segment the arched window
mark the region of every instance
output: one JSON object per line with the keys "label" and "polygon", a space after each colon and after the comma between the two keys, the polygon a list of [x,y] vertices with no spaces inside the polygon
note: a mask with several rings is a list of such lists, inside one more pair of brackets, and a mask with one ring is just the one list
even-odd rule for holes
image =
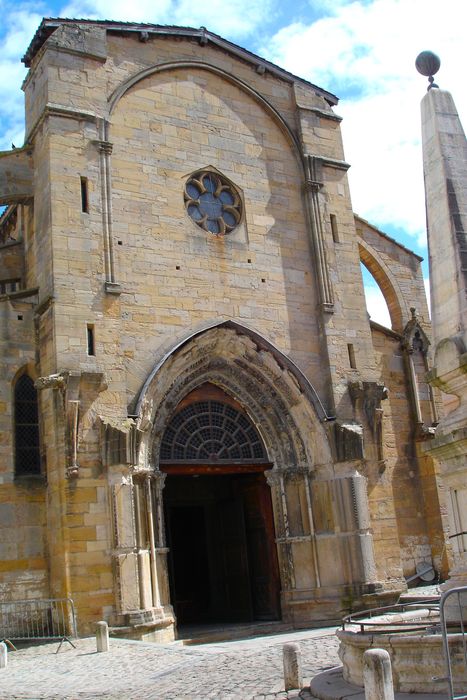
{"label": "arched window", "polygon": [[258,432],[247,416],[229,404],[213,400],[207,400],[190,404],[174,415],[166,429],[162,440],[160,457],[162,461],[231,462],[246,462],[266,459],[264,447]]}
{"label": "arched window", "polygon": [[39,439],[38,408],[37,394],[33,380],[26,374],[22,374],[15,383],[14,392],[14,432],[15,454],[15,476],[39,475],[41,473]]}

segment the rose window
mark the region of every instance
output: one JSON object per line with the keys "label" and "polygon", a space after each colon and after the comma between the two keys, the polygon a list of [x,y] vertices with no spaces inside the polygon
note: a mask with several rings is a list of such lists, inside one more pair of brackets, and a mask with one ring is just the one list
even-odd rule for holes
{"label": "rose window", "polygon": [[184,195],[187,213],[194,222],[203,229],[217,235],[224,235],[229,233],[239,224],[241,217],[241,199],[234,187],[225,179],[216,173],[208,171],[203,171],[191,177],[186,183]]}

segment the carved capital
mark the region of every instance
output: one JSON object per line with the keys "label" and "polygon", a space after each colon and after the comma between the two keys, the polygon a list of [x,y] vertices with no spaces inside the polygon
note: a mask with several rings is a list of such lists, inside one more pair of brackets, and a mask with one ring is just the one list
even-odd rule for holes
{"label": "carved capital", "polygon": [[296,481],[301,481],[308,476],[310,472],[307,467],[292,467],[284,469],[283,474],[284,478],[287,482]]}
{"label": "carved capital", "polygon": [[323,185],[323,177],[322,160],[314,155],[304,154],[303,157],[305,168],[305,188],[317,189],[318,191]]}
{"label": "carved capital", "polygon": [[272,470],[267,470],[264,472],[267,484],[272,488],[273,487],[280,485],[281,474],[277,470],[271,469]]}
{"label": "carved capital", "polygon": [[315,180],[307,179],[304,184],[304,187],[305,191],[317,192],[323,187],[323,183]]}
{"label": "carved capital", "polygon": [[107,141],[104,140],[100,141],[96,141],[97,145],[100,152],[105,154],[110,155],[112,154],[113,146],[112,142]]}
{"label": "carved capital", "polygon": [[151,478],[153,482],[159,496],[163,490],[165,486],[165,482],[167,474],[158,470],[151,473]]}

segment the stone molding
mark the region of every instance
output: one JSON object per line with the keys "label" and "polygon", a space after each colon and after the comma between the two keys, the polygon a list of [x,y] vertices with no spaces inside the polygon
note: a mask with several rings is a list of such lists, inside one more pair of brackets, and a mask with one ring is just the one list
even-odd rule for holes
{"label": "stone molding", "polygon": [[[287,371],[280,367],[273,355],[265,350],[260,350],[248,336],[238,334],[234,329],[218,327],[209,330],[191,340],[187,346],[170,356],[153,377],[138,405],[137,426],[144,433],[139,460],[148,459],[157,466],[159,445],[167,421],[181,399],[191,391],[205,382],[211,382],[217,384],[234,397],[247,409],[254,423],[259,427],[270,460],[277,465],[284,464],[302,466],[328,462],[331,458],[327,436],[312,406],[303,395],[295,382],[289,380]],[[311,455],[300,431],[310,432],[310,428],[322,436],[318,443],[322,454]],[[300,414],[304,425],[300,429],[290,413]]]}
{"label": "stone molding", "polygon": [[149,67],[131,76],[118,86],[108,98],[108,113],[109,119],[120,100],[130,88],[142,80],[157,73],[184,68],[205,70],[221,77],[238,88],[246,93],[262,106],[269,115],[278,125],[294,149],[297,158],[300,158],[300,148],[296,136],[291,128],[286,121],[267,99],[244,81],[229,73],[221,68],[210,63],[197,60],[185,60],[169,62]]}

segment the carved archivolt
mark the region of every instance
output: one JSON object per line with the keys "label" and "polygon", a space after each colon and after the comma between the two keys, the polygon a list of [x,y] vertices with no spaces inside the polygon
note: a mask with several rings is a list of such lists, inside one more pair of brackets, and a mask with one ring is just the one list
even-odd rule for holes
{"label": "carved archivolt", "polygon": [[327,435],[311,404],[288,369],[281,366],[271,352],[261,348],[247,335],[242,335],[238,330],[224,326],[212,328],[197,336],[170,355],[145,387],[144,394],[138,404],[137,427],[142,433],[137,466],[141,468],[157,468],[161,440],[166,426],[178,404],[187,394],[206,382],[217,385],[242,404],[261,436],[266,448],[268,458],[278,468],[303,466],[309,468],[313,465],[329,463],[331,458]]}

